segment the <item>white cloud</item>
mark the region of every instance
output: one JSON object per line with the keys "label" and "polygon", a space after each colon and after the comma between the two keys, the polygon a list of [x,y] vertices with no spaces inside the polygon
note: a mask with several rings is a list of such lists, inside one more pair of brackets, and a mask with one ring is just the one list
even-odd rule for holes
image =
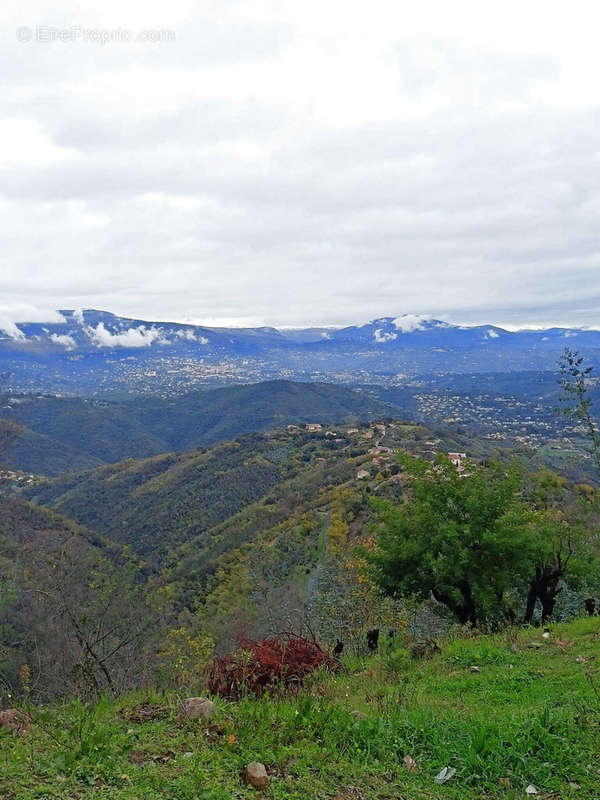
{"label": "white cloud", "polygon": [[168,340],[166,339],[162,330],[155,327],[147,328],[143,325],[136,328],[130,328],[123,332],[117,333],[113,333],[107,330],[103,322],[99,322],[95,328],[87,327],[86,333],[97,347],[117,347],[138,348],[150,346],[154,343],[163,344],[168,344]]}
{"label": "white cloud", "polygon": [[397,334],[393,332],[383,332],[382,329],[376,329],[374,332],[374,340],[377,342],[382,343],[386,342],[391,341],[397,338]]}
{"label": "white cloud", "polygon": [[410,333],[424,328],[428,318],[420,315],[410,314],[406,314],[393,320],[395,327],[403,333]]}
{"label": "white cloud", "polygon": [[0,304],[0,320],[10,320],[14,322],[49,323],[63,323],[66,321],[63,315],[58,311],[46,306],[36,305],[20,301],[15,301],[11,303]]}
{"label": "white cloud", "polygon": [[28,322],[35,323],[56,323],[65,322],[65,318],[57,311],[42,307],[33,305],[22,301],[16,300],[11,303],[0,304],[0,332],[3,332],[11,338],[17,340],[22,341],[26,339],[25,334],[19,328],[17,323],[24,323]]}
{"label": "white cloud", "polygon": [[9,319],[0,319],[0,331],[8,335],[8,337],[13,339],[17,341],[24,341],[26,338],[24,333],[20,330],[16,324]]}
{"label": "white cloud", "polygon": [[65,334],[58,334],[54,333],[50,335],[51,341],[56,344],[62,346],[68,350],[72,350],[76,348],[76,344],[75,340],[72,336]]}
{"label": "white cloud", "polygon": [[0,129],[0,169],[17,164],[27,166],[44,166],[69,160],[77,155],[55,145],[47,133],[43,131],[41,125],[38,121],[19,117],[3,119]]}
{"label": "white cloud", "polygon": [[492,339],[499,338],[500,333],[491,328],[487,330],[487,336]]}
{"label": "white cloud", "polygon": [[[84,313],[80,307],[73,311],[73,318],[83,329],[88,338],[98,347],[115,347],[138,348],[150,346],[154,343],[161,344],[170,344],[163,330],[154,326],[148,327],[142,325],[136,328],[123,329],[123,323],[121,323],[121,330],[117,333],[108,330],[103,322],[99,322],[95,327],[86,325]],[[179,331],[177,335],[189,339],[195,339],[193,331],[189,330],[185,332]]]}
{"label": "white cloud", "polygon": [[176,332],[177,337],[184,340],[198,342],[204,345],[208,344],[209,340],[205,337],[201,336],[197,336],[193,329],[181,329]]}

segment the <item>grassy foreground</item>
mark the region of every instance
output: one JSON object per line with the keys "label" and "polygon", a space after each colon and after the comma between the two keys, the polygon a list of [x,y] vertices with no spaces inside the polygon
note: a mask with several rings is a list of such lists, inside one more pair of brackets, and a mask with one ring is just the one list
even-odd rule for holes
{"label": "grassy foreground", "polygon": [[[76,702],[34,711],[38,721],[25,736],[0,730],[0,797],[4,800],[62,799],[94,800],[227,800],[262,796],[256,790],[243,786],[239,775],[248,761],[263,761],[272,779],[264,797],[287,799],[333,798],[340,800],[443,798],[526,798],[526,788],[533,784],[541,798],[600,798],[600,617],[553,626],[547,639],[539,630],[447,641],[432,659],[407,660],[405,652],[392,652],[361,660],[348,658],[340,675],[319,675],[298,697],[246,699],[234,704],[218,700],[217,716],[209,722],[191,721],[179,728],[174,721],[179,700],[175,695],[141,694],[101,702],[89,709]],[[444,766],[457,770],[447,783],[437,784],[434,778]],[[414,772],[403,762],[406,755],[417,763]]]}

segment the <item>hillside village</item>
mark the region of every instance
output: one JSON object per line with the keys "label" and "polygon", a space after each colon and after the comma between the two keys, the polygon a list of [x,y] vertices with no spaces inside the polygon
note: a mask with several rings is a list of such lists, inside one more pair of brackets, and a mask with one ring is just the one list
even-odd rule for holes
{"label": "hillside village", "polygon": [[[556,409],[556,378],[541,372],[529,377],[472,376],[469,382],[443,375],[415,380],[410,378],[378,380],[376,375],[364,376],[366,385],[347,388],[361,393],[364,397],[389,406],[391,415],[402,413],[403,419],[447,431],[460,437],[471,436],[501,448],[518,447],[527,457],[538,456],[547,464],[570,470],[575,463],[584,464],[590,460],[583,441],[584,430],[580,426],[560,417]],[[161,357],[160,366],[132,357],[114,359],[106,375],[108,381],[103,390],[116,398],[136,396],[140,391],[150,399],[161,398],[168,403],[174,396],[185,398],[185,393],[193,389],[227,385],[240,386],[247,380],[259,380],[264,374],[261,370],[245,372],[250,362],[240,371],[240,364],[204,364],[200,362],[171,363],[169,357]],[[10,392],[4,404],[3,415],[23,400],[16,393],[11,398]],[[324,375],[329,385],[346,386],[345,381]],[[290,373],[271,369],[271,377],[290,378]],[[198,383],[199,370],[205,378]],[[140,386],[142,372],[146,382]],[[102,399],[93,400],[89,402],[103,403]],[[55,388],[60,392],[63,387],[57,384]],[[598,384],[593,384],[594,391],[598,391]],[[122,376],[114,383],[115,375]]]}
{"label": "hillside village", "polygon": [[0,488],[4,484],[9,484],[13,486],[30,486],[34,483],[35,477],[32,473],[26,473],[19,471],[7,469],[0,469]]}
{"label": "hillside village", "polygon": [[366,481],[372,478],[382,481],[386,478],[391,483],[402,483],[396,463],[396,454],[401,450],[427,458],[433,457],[436,453],[443,452],[460,472],[464,470],[463,462],[467,459],[467,452],[443,451],[444,442],[441,438],[431,439],[424,438],[427,429],[402,420],[395,421],[375,421],[358,426],[325,426],[318,422],[310,422],[303,425],[288,425],[285,430],[291,435],[301,433],[312,434],[334,442],[343,449],[358,445],[366,449],[359,468],[355,476],[358,481]]}

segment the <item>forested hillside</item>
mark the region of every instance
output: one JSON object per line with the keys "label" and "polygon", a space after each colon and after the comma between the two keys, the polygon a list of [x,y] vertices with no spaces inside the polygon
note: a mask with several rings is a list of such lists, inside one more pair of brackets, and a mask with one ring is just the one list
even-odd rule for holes
{"label": "forested hillside", "polygon": [[4,396],[0,418],[11,420],[24,428],[22,436],[16,439],[9,454],[9,465],[14,468],[51,476],[119,461],[125,458],[143,458],[175,450],[182,451],[234,438],[243,433],[266,430],[276,426],[318,421],[324,424],[380,418],[399,414],[401,402],[383,402],[366,389],[355,389],[333,385],[273,381],[200,392],[170,399],[146,398],[117,402],[47,396]]}
{"label": "forested hillside", "polygon": [[[250,435],[203,450],[128,461],[42,483],[27,491],[39,505],[11,495],[0,498],[3,592],[0,601],[3,673],[16,682],[19,663],[33,663],[35,648],[43,650],[43,663],[33,669],[38,696],[117,685],[130,686],[143,680],[144,669],[155,675],[171,631],[187,630],[192,639],[200,633],[222,648],[231,644],[238,626],[262,632],[290,624],[290,615],[299,615],[294,624],[305,625],[303,608],[316,607],[326,576],[346,546],[364,536],[371,513],[369,497],[375,494],[399,499],[402,493],[394,453],[399,446],[420,453],[428,435],[423,427],[398,422],[357,427],[343,426],[311,433],[299,428]],[[338,599],[348,595],[355,576],[348,575],[347,586],[331,586]],[[50,625],[43,622],[49,613],[56,620]],[[330,636],[337,625],[328,623]],[[65,655],[56,658],[56,647]]]}
{"label": "forested hillside", "polygon": [[[249,434],[204,450],[166,454],[143,460],[128,460],[88,472],[72,474],[38,484],[27,490],[27,495],[39,503],[49,506],[116,541],[130,545],[134,551],[159,560],[172,548],[181,544],[202,539],[207,532],[262,499],[269,514],[276,503],[287,497],[281,516],[292,515],[299,503],[314,499],[319,490],[354,478],[359,467],[373,449],[412,446],[426,447],[427,430],[418,426],[395,424],[382,427],[384,434],[375,427],[355,428],[337,427],[330,431],[281,430],[263,434]],[[384,450],[375,454],[386,472],[393,461],[393,454]],[[247,535],[236,522],[238,544]],[[373,467],[372,456],[368,463],[375,476],[378,470]]]}

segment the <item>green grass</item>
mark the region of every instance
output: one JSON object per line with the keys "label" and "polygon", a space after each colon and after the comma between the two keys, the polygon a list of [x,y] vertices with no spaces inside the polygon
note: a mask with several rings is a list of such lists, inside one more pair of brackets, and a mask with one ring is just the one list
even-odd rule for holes
{"label": "green grass", "polygon": [[[348,658],[340,675],[318,675],[297,697],[247,698],[235,704],[217,700],[217,716],[211,723],[189,722],[179,729],[174,720],[179,700],[175,695],[135,694],[87,707],[75,702],[35,711],[39,721],[26,736],[0,731],[0,796],[5,800],[73,799],[132,800],[223,800],[261,796],[257,791],[243,786],[239,777],[244,765],[253,760],[264,761],[272,780],[265,797],[292,800],[331,798],[338,800],[524,798],[526,785],[536,784],[542,797],[590,799],[600,797],[600,681],[596,659],[600,652],[600,618],[556,625],[546,640],[539,630],[442,642],[442,652],[429,660],[411,661],[388,652],[366,659]],[[452,781],[438,786],[433,778],[445,765],[457,769]],[[402,761],[409,754],[419,767],[411,774]],[[146,708],[152,718],[146,720],[140,708]]]}

